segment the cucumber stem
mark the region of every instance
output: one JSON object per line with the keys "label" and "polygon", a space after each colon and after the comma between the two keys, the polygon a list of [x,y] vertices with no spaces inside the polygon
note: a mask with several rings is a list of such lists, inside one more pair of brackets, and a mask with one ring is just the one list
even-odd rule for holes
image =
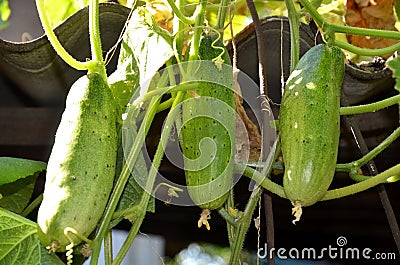
{"label": "cucumber stem", "polygon": [[[273,186],[278,187],[284,195],[283,187],[279,185],[274,183],[267,177],[270,173],[272,169],[273,161],[277,160],[277,157],[280,152],[279,137],[275,141],[275,142],[268,156],[265,161],[267,165],[263,168],[261,172],[248,167],[243,168],[241,165],[237,164],[234,165],[236,171],[237,170],[244,175],[249,175],[253,177],[258,174],[258,181],[253,178],[258,184],[254,189],[246,205],[246,207],[242,216],[238,222],[238,226],[236,228],[236,234],[233,240],[233,248],[231,244],[232,253],[230,257],[229,264],[232,265],[240,264],[239,257],[240,259],[240,252],[244,242],[246,232],[247,232],[251,222],[254,210],[258,203],[263,192],[263,188],[262,183],[266,181]],[[246,174],[246,170],[251,172],[254,174]]]}
{"label": "cucumber stem", "polygon": [[[176,16],[174,16],[173,19],[173,37],[174,35],[173,41],[174,53],[179,64],[180,60],[181,62],[182,56],[182,52],[184,45],[184,30],[185,26],[183,22]],[[183,10],[185,5],[185,0],[176,0],[176,6],[177,4],[179,10]]]}
{"label": "cucumber stem", "polygon": [[338,172],[349,172],[354,168],[353,161],[352,163],[340,164],[336,164],[336,166],[335,171]]}
{"label": "cucumber stem", "polygon": [[[383,30],[379,29],[363,28],[348,26],[344,26],[325,22],[325,27],[337,33],[342,33],[354,35],[368,36],[378,38],[385,38],[397,40],[400,40],[400,33],[397,31]],[[305,0],[299,0],[302,1],[307,1]]]}
{"label": "cucumber stem", "polygon": [[[227,222],[227,230],[229,245],[232,249],[234,242],[235,236],[234,236],[236,232],[237,224],[236,222],[232,223],[230,219],[229,221],[230,218],[224,218]],[[234,198],[234,191],[232,187],[229,191],[229,194],[226,202],[224,206],[224,212],[225,212],[232,218],[228,211],[231,209],[234,209],[235,205]],[[221,213],[219,209],[219,212],[222,217],[224,214],[225,213]]]}
{"label": "cucumber stem", "polygon": [[337,164],[335,168],[339,171],[356,171],[369,161],[371,160],[384,150],[393,142],[400,136],[400,127],[396,129],[377,146],[365,155],[359,159],[355,161],[343,164]]}
{"label": "cucumber stem", "polygon": [[[112,265],[116,265],[121,264],[126,254],[129,250],[133,242],[136,237],[138,230],[134,229],[133,229],[137,221],[135,221],[135,223],[130,230],[126,239],[125,240],[118,253],[112,264]],[[137,217],[141,219],[138,220],[143,220],[144,216],[144,214],[141,214]]]}
{"label": "cucumber stem", "polygon": [[372,49],[362,48],[352,45],[348,43],[337,40],[336,39],[333,43],[333,44],[340,48],[344,49],[350,52],[355,53],[359,55],[370,56],[375,56],[386,55],[391,54],[400,49],[400,43],[395,44],[391,46],[384,48],[376,49]]}
{"label": "cucumber stem", "polygon": [[205,13],[207,4],[207,0],[200,0],[200,2],[195,12],[196,15],[195,20],[194,32],[193,39],[193,43],[190,50],[189,57],[189,61],[194,60],[198,60],[199,52],[200,40],[202,33],[203,29],[203,25],[205,17]]}
{"label": "cucumber stem", "polygon": [[400,164],[396,164],[398,165],[392,167],[381,173],[375,176],[361,182],[344,187],[332,190],[328,190],[324,197],[320,200],[322,201],[341,198],[347,196],[352,195],[359,192],[364,191],[382,183],[387,183],[387,180],[391,177],[400,175]]}
{"label": "cucumber stem", "polygon": [[396,95],[386,99],[372,103],[368,104],[359,105],[355,106],[343,107],[340,108],[340,115],[350,115],[359,114],[367,112],[374,112],[381,109],[385,108],[400,102],[400,95]]}
{"label": "cucumber stem", "polygon": [[97,63],[92,61],[85,62],[81,62],[72,57],[65,49],[59,41],[53,30],[49,20],[48,19],[44,5],[44,0],[36,0],[36,4],[38,13],[45,33],[50,43],[58,55],[68,64],[72,67],[78,70],[87,70],[91,68],[96,66]]}
{"label": "cucumber stem", "polygon": [[400,40],[400,33],[395,31],[364,28],[339,25],[330,23],[325,21],[325,20],[318,12],[308,0],[299,0],[300,3],[307,9],[311,16],[319,27],[321,27],[324,32],[329,31],[333,31],[337,33],[342,33],[356,35],[367,36],[379,38],[387,38],[391,39]]}
{"label": "cucumber stem", "polygon": [[42,193],[34,199],[20,214],[23,217],[25,217],[31,213],[34,209],[40,205],[43,199],[43,193]]}
{"label": "cucumber stem", "polygon": [[244,241],[246,233],[247,232],[252,220],[253,213],[260,199],[263,189],[260,185],[254,188],[246,206],[243,216],[237,228],[236,234],[234,240],[234,244],[231,253],[230,259],[228,265],[240,265],[240,253],[243,246]]}
{"label": "cucumber stem", "polygon": [[112,231],[113,230],[109,229],[106,234],[104,240],[104,255],[105,265],[110,265],[112,264],[113,256],[112,237]]}
{"label": "cucumber stem", "polygon": [[[400,175],[400,164],[399,164],[375,176],[361,182],[354,184],[345,187],[332,190],[328,190],[324,197],[321,199],[322,201],[327,200],[335,199],[354,194],[365,190],[375,186],[379,184],[387,182],[387,179],[394,176]],[[244,166],[239,164],[235,164],[235,170],[242,172],[244,176],[250,177],[267,190],[283,198],[286,198],[284,191],[282,186],[273,182],[269,179],[264,177],[261,173],[249,167]]]}
{"label": "cucumber stem", "polygon": [[99,62],[103,62],[102,47],[100,35],[99,18],[99,0],[91,0],[89,6],[89,34],[91,49],[92,57],[92,61]]}
{"label": "cucumber stem", "polygon": [[354,166],[360,167],[365,164],[369,161],[373,159],[374,157],[380,153],[388,146],[400,136],[400,127],[399,127],[391,133],[388,137],[372,150],[369,152],[364,156],[358,160],[353,163]]}
{"label": "cucumber stem", "polygon": [[100,38],[99,15],[99,0],[91,0],[89,3],[89,36],[91,49],[92,61],[96,63],[88,69],[89,73],[97,73],[101,75],[108,84],[108,81],[105,65],[103,59],[101,37]]}
{"label": "cucumber stem", "polygon": [[[322,30],[325,33],[342,33],[355,35],[368,36],[378,38],[387,38],[391,39],[400,40],[400,33],[395,31],[374,29],[345,26],[330,23],[325,21],[325,20],[318,12],[308,0],[298,0],[307,10],[316,23]],[[400,43],[398,43],[388,47],[379,49],[374,49],[360,48],[350,44],[341,41],[335,40],[330,40],[333,44],[341,48],[356,54],[370,56],[375,56],[391,54],[400,48]]]}
{"label": "cucumber stem", "polygon": [[179,20],[186,24],[191,24],[195,23],[195,20],[193,18],[189,18],[184,15],[181,11],[181,6],[180,4],[178,9],[178,7],[173,0],[167,0],[167,1],[171,8],[174,14]]}
{"label": "cucumber stem", "polygon": [[235,220],[224,207],[220,207],[218,210],[218,212],[224,220],[228,222],[231,226],[236,227],[237,225],[236,221]]}
{"label": "cucumber stem", "polygon": [[311,3],[307,0],[299,0],[299,1],[304,8],[309,12],[311,16],[318,26],[322,28],[323,30],[323,27],[326,23],[324,19],[318,12]]}
{"label": "cucumber stem", "polygon": [[115,259],[112,265],[119,265],[122,261],[132,244],[137,234],[145,216],[148,203],[152,192],[150,192],[153,188],[154,183],[157,175],[160,164],[164,154],[164,148],[169,140],[169,136],[173,126],[176,116],[180,112],[175,110],[175,106],[179,104],[183,98],[183,94],[181,91],[177,96],[173,105],[167,117],[164,125],[162,131],[161,138],[157,147],[150,170],[148,176],[142,197],[138,206],[140,210],[139,215],[135,219],[134,223],[127,237]]}
{"label": "cucumber stem", "polygon": [[69,227],[66,227],[64,230],[64,234],[68,239],[72,245],[75,245],[74,241],[72,239],[69,235],[69,233],[73,234],[75,236],[80,239],[80,240],[89,244],[91,244],[93,241],[82,235],[77,231],[73,228]]}
{"label": "cucumber stem", "polygon": [[130,217],[138,216],[138,211],[139,213],[140,209],[138,209],[138,205],[134,205],[126,209],[117,211],[114,212],[112,218],[112,222],[110,223],[110,227],[114,227],[115,226],[113,222],[119,222],[120,220],[120,218],[131,219],[133,220],[134,219]]}
{"label": "cucumber stem", "polygon": [[285,2],[288,12],[288,16],[290,28],[291,44],[291,55],[290,60],[291,58],[290,72],[292,72],[295,68],[299,60],[300,54],[300,47],[299,26],[299,14],[297,11],[294,3],[293,0],[285,0]]}
{"label": "cucumber stem", "polygon": [[371,176],[360,175],[358,174],[354,174],[351,172],[350,171],[349,175],[351,179],[357,182],[365,181],[366,180],[370,178]]}
{"label": "cucumber stem", "polygon": [[131,104],[131,107],[135,108],[137,107],[144,102],[154,97],[155,96],[161,96],[167,93],[183,91],[193,90],[197,88],[200,82],[204,83],[204,81],[187,81],[179,84],[165,87],[158,88],[150,91],[145,94],[140,98],[139,98]]}
{"label": "cucumber stem", "polygon": [[171,107],[173,102],[175,99],[175,97],[173,97],[169,99],[160,103],[157,109],[157,113],[159,113],[165,110],[170,108]]}
{"label": "cucumber stem", "polygon": [[286,198],[286,196],[282,186],[278,184],[277,184],[268,178],[258,171],[250,167],[248,167],[242,164],[235,164],[234,167],[236,172],[243,172],[243,175],[252,179],[255,181],[264,188],[269,191],[279,196],[279,197]]}
{"label": "cucumber stem", "polygon": [[218,11],[217,18],[217,22],[215,28],[215,29],[219,31],[223,31],[226,18],[227,11],[229,7],[230,0],[221,0]]}

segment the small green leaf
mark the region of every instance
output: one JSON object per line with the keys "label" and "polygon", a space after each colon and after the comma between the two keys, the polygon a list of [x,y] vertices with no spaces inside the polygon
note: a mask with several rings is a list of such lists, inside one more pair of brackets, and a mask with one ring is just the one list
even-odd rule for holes
{"label": "small green leaf", "polygon": [[37,176],[37,174],[35,174],[26,178],[20,179],[12,183],[6,184],[0,186],[0,193],[3,197],[0,200],[0,206],[8,210],[12,211],[16,213],[21,213],[28,204],[32,195],[34,188]]}
{"label": "small green leaf", "polygon": [[[128,181],[122,194],[120,200],[116,209],[117,212],[123,212],[128,209],[137,206],[140,202],[142,196],[144,192],[143,188],[147,179],[148,171],[144,158],[143,154],[140,154],[133,168],[129,177]],[[116,171],[117,177],[121,173],[124,161],[124,151],[122,145],[118,149]],[[147,211],[151,212],[155,212],[155,200],[153,196],[152,196],[149,201],[147,208]],[[113,227],[119,223],[123,218],[129,218],[134,219],[130,215],[128,216],[124,213],[112,222],[111,227]],[[136,128],[131,132],[136,138]]]}
{"label": "small green leaf", "polygon": [[[108,81],[110,85],[110,88],[114,96],[119,104],[121,111],[124,112],[127,105],[131,99],[134,92],[139,86],[139,69],[137,68],[136,61],[133,57],[127,58],[119,62],[116,70],[109,76]],[[122,51],[127,51],[131,48],[126,47],[126,43],[123,43]]]}
{"label": "small green leaf", "polygon": [[0,157],[0,185],[14,182],[19,179],[29,176],[42,171],[46,169],[47,164],[43,162],[39,161],[35,161],[26,159],[9,157]]}
{"label": "small green leaf", "polygon": [[[168,32],[160,28],[154,20],[151,14],[145,8],[137,8],[133,13],[124,35],[123,35],[117,69],[109,78],[110,87],[121,108],[124,113],[127,105],[131,99],[136,99],[140,94],[148,91],[141,91],[140,84],[150,80],[164,64],[173,56],[172,39]],[[120,200],[117,211],[123,211],[129,208],[138,205],[144,192],[143,188],[147,180],[148,170],[143,154],[140,154],[132,169],[130,177]],[[124,149],[128,151],[136,136],[137,132],[136,123],[133,121],[130,128],[129,143],[124,142]],[[117,176],[121,171],[124,158],[122,146],[120,146],[117,170]],[[155,204],[154,197],[151,197],[146,211],[155,212]],[[112,223],[115,224],[119,222],[120,218]]]}
{"label": "small green leaf", "polygon": [[[45,8],[47,16],[52,26],[55,26],[59,24],[70,16],[74,13],[83,8],[89,4],[89,0],[57,0],[59,1],[44,0]],[[98,2],[104,2],[107,0],[101,0]]]}
{"label": "small green leaf", "polygon": [[[117,211],[123,210],[133,206],[139,204],[142,195],[144,191],[142,187],[144,187],[147,179],[148,171],[143,155],[140,155],[137,160],[131,171],[131,175],[121,197],[121,199],[117,208]],[[149,202],[147,209],[150,213],[155,211],[155,206],[154,197],[152,197]]]}
{"label": "small green leaf", "polygon": [[57,25],[63,21],[75,12],[81,8],[78,5],[78,1],[70,0],[58,0],[56,5],[54,1],[45,0],[44,2],[45,4],[45,8],[47,16],[52,26],[56,26]]}
{"label": "small green leaf", "polygon": [[387,61],[387,66],[392,69],[393,73],[393,77],[394,77],[396,81],[395,88],[396,90],[400,91],[400,57],[395,57],[394,59]]}
{"label": "small green leaf", "polygon": [[62,265],[64,264],[56,255],[49,255],[41,244],[37,236],[37,224],[23,217],[2,208],[0,208],[0,265],[18,265],[22,264],[37,265]]}
{"label": "small green leaf", "polygon": [[123,112],[135,93],[135,98],[139,97],[139,93],[146,93],[146,91],[140,91],[140,84],[150,80],[157,71],[173,56],[172,41],[172,36],[166,31],[158,26],[153,17],[146,8],[137,8],[133,13],[122,39],[120,52],[116,71],[109,76],[109,85],[120,105]]}
{"label": "small green leaf", "polygon": [[128,60],[131,56],[135,59],[139,72],[139,79],[141,83],[149,81],[153,76],[164,64],[167,61],[173,56],[172,41],[172,36],[166,31],[158,26],[150,12],[144,8],[137,8],[133,13],[123,38],[121,55],[119,58],[119,66],[122,61]]}
{"label": "small green leaf", "polygon": [[37,231],[36,224],[31,221],[4,209],[0,208],[0,265],[35,264],[40,264],[40,244],[36,235]]}

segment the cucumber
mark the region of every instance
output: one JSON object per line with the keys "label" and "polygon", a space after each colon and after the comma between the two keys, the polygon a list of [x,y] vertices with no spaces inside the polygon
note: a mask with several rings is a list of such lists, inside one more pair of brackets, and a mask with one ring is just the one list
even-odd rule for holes
{"label": "cucumber", "polygon": [[[221,207],[227,198],[228,192],[232,185],[233,167],[233,161],[235,146],[235,140],[233,136],[235,135],[235,96],[233,90],[233,78],[219,73],[218,63],[213,63],[210,61],[220,56],[223,50],[222,58],[224,63],[230,65],[230,59],[227,51],[220,40],[214,43],[216,36],[211,36],[202,36],[199,49],[199,56],[200,60],[208,60],[207,71],[212,76],[211,80],[215,80],[216,83],[201,83],[197,89],[186,94],[182,106],[182,115],[180,135],[180,144],[184,156],[185,176],[189,194],[194,203],[203,209],[212,210]],[[232,78],[232,89],[219,84],[227,84],[227,78]],[[207,157],[211,161],[206,167],[203,160],[196,160],[200,157]],[[200,142],[208,139],[209,141]]]}
{"label": "cucumber", "polygon": [[[116,105],[112,93],[103,77],[96,73],[90,73],[77,80],[71,88],[67,97],[65,110],[58,128],[48,163],[43,200],[39,208],[37,220],[39,227],[38,232],[39,238],[43,245],[51,247],[55,251],[65,251],[65,247],[72,242],[64,235],[64,229],[68,227],[74,229],[81,235],[87,237],[95,228],[103,213],[113,185],[115,171],[117,147],[116,118]],[[75,244],[80,243],[81,239],[70,233],[68,234]]]}
{"label": "cucumber", "polygon": [[294,204],[293,213],[296,218],[294,223],[300,219],[302,207],[312,205],[321,199],[328,189],[334,177],[337,158],[340,129],[340,117],[339,113],[340,103],[340,93],[344,75],[344,56],[341,49],[324,44],[320,44],[311,48],[300,60],[294,71],[290,75],[285,86],[285,90],[281,104],[279,121],[281,146],[285,169],[283,180],[283,185],[286,196]]}

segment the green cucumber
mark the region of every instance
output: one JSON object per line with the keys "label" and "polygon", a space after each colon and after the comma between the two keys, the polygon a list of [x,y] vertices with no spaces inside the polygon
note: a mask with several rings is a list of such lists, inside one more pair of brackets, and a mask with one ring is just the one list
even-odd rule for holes
{"label": "green cucumber", "polygon": [[[224,64],[230,64],[230,59],[227,51],[220,40],[216,41],[216,36],[202,36],[199,49],[199,56],[200,60],[208,60],[207,71],[212,77],[207,80],[214,80],[216,83],[205,82],[200,84],[197,90],[186,93],[182,107],[182,115],[180,137],[180,144],[184,157],[192,161],[185,160],[185,176],[189,194],[192,200],[201,208],[211,210],[221,207],[227,198],[228,192],[232,185],[233,167],[233,161],[235,146],[235,99],[232,80],[232,87],[226,87],[220,84],[227,84],[227,79],[234,78],[219,73],[220,69],[217,62],[210,62],[214,59],[221,58]],[[205,167],[203,161],[195,160],[202,156],[210,158],[210,163]],[[212,141],[200,142],[207,139]]]}
{"label": "green cucumber", "polygon": [[[112,93],[103,77],[96,73],[90,73],[77,80],[71,88],[67,97],[65,110],[58,128],[48,164],[43,200],[40,206],[37,219],[39,227],[38,235],[43,245],[50,247],[55,251],[65,251],[67,245],[71,243],[64,233],[64,229],[68,227],[73,229],[80,235],[87,237],[95,228],[102,215],[109,197],[113,184],[115,172],[117,144],[116,121],[116,105]],[[68,235],[75,244],[80,243],[81,239],[70,232]]]}
{"label": "green cucumber", "polygon": [[344,56],[341,49],[324,44],[320,44],[311,48],[300,60],[298,64],[288,78],[281,104],[279,121],[281,146],[285,169],[283,180],[283,185],[286,196],[294,204],[293,213],[296,218],[295,222],[300,219],[302,207],[312,205],[321,199],[328,189],[334,177],[337,158],[340,129],[340,117],[339,113],[340,103],[340,93],[344,75]]}

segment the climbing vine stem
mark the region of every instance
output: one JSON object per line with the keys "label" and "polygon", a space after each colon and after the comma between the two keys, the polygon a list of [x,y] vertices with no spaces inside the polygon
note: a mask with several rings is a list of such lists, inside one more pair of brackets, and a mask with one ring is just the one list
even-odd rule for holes
{"label": "climbing vine stem", "polygon": [[[102,241],[110,227],[110,223],[113,217],[114,213],[129,177],[131,172],[130,170],[130,166],[134,165],[141,151],[146,136],[149,130],[151,124],[157,112],[157,108],[162,97],[161,95],[152,98],[150,102],[141,126],[140,127],[130,151],[127,157],[109,200],[108,204],[105,210],[105,213],[101,221],[92,246],[93,248],[90,265],[97,265]],[[147,207],[147,203],[144,207],[139,208],[140,210],[136,212],[137,214],[137,221],[144,217]],[[159,82],[159,86],[163,86],[167,83],[166,79],[167,75],[163,75]],[[136,112],[135,108],[130,108],[128,112]],[[143,196],[147,196],[145,191]],[[142,199],[140,205],[142,205]]]}
{"label": "climbing vine stem", "polygon": [[291,54],[290,61],[291,63],[290,68],[290,72],[292,72],[297,64],[299,60],[300,54],[300,47],[299,26],[299,15],[298,11],[297,11],[294,3],[293,0],[285,0],[285,3],[288,10],[288,16],[290,28],[291,44],[291,51],[290,49]]}
{"label": "climbing vine stem", "polygon": [[99,20],[99,0],[91,0],[89,7],[89,34],[90,42],[91,46],[92,60],[96,62],[103,62],[102,47],[100,35]]}
{"label": "climbing vine stem", "polygon": [[[366,36],[378,38],[387,38],[391,39],[400,40],[400,33],[395,31],[374,29],[345,26],[335,24],[327,22],[318,12],[311,3],[307,0],[298,0],[305,8],[309,13],[313,19],[325,34],[327,33],[329,34],[333,32],[336,33],[343,33],[347,34],[356,35]],[[372,49],[360,48],[355,46],[338,40],[334,40],[332,44],[336,45],[339,47],[354,53],[361,55],[373,56],[390,54],[399,49],[400,49],[400,44],[395,44],[389,47],[380,49]]]}
{"label": "climbing vine stem", "polygon": [[139,214],[135,219],[128,236],[122,246],[113,263],[113,265],[119,265],[122,261],[126,254],[130,248],[138,232],[146,213],[147,206],[150,198],[152,194],[153,187],[164,152],[164,148],[169,140],[170,133],[173,127],[172,125],[175,121],[176,116],[180,112],[175,107],[181,102],[183,97],[183,93],[179,92],[176,98],[166,119],[165,125],[163,127],[160,141],[157,147],[154,157],[147,179],[145,187],[145,191],[143,194],[138,207],[140,209]]}
{"label": "climbing vine stem", "polygon": [[193,18],[189,18],[184,15],[181,11],[181,6],[178,1],[179,8],[175,3],[174,0],[167,0],[168,2],[168,3],[173,11],[174,15],[181,21],[186,24],[191,24],[195,23],[195,20]]}
{"label": "climbing vine stem", "polygon": [[38,13],[45,33],[49,41],[56,52],[64,61],[72,67],[78,70],[87,70],[91,68],[98,63],[91,61],[85,62],[81,62],[72,57],[65,49],[60,42],[54,32],[51,24],[47,16],[44,4],[44,0],[36,0],[36,4]]}
{"label": "climbing vine stem", "polygon": [[396,95],[389,98],[379,101],[373,103],[354,106],[345,107],[341,107],[340,110],[340,115],[350,115],[359,114],[367,112],[372,112],[388,107],[397,103],[400,103],[400,95]]}

